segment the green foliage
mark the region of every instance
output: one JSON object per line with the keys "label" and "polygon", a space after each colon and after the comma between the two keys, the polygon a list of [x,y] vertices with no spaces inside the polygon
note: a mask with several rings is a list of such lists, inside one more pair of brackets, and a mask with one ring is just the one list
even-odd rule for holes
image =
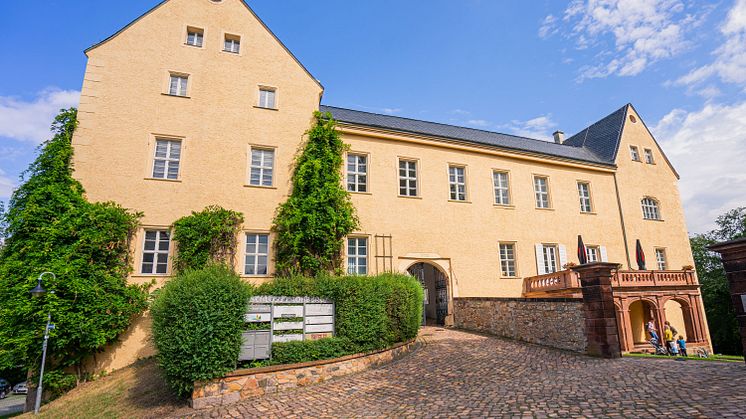
{"label": "green foliage", "polygon": [[233,266],[237,245],[237,233],[244,219],[241,213],[225,209],[218,206],[210,206],[199,212],[193,212],[190,216],[182,217],[173,224],[173,237],[177,246],[177,251],[174,260],[174,268],[177,273],[191,269],[202,269],[210,263],[221,263],[229,266]]}
{"label": "green foliage", "polygon": [[396,274],[383,274],[375,276],[348,276],[344,277],[322,276],[311,278],[297,276],[277,279],[261,285],[257,290],[257,295],[300,296],[313,296],[327,298],[336,302],[336,337],[349,340],[351,353],[385,348],[392,344],[416,337],[422,318],[423,290],[418,281],[411,276]]}
{"label": "green foliage", "polygon": [[702,296],[713,346],[715,351],[720,353],[737,355],[742,353],[742,349],[735,312],[731,299],[728,282],[722,264],[718,255],[708,250],[707,247],[718,242],[736,239],[742,237],[746,237],[746,208],[742,207],[731,210],[716,219],[717,228],[707,233],[695,235],[689,239],[691,245],[698,277],[701,285]]}
{"label": "green foliage", "polygon": [[289,364],[336,358],[356,353],[356,346],[349,339],[336,337],[332,337],[319,340],[286,342],[280,343],[274,343],[272,346],[272,359],[271,363],[276,365]]}
{"label": "green foliage", "polygon": [[358,227],[358,220],[348,192],[344,189],[341,178],[343,159],[343,154],[347,147],[343,142],[335,128],[335,123],[330,114],[315,112],[316,123],[307,133],[308,139],[297,159],[292,181],[292,191],[287,201],[279,206],[274,221],[273,230],[276,234],[275,246],[276,268],[280,275],[300,274],[314,276],[320,273],[340,272],[343,238]]}
{"label": "green foliage", "polygon": [[[50,333],[47,366],[51,379],[60,375],[54,370],[81,366],[84,359],[100,350],[128,328],[133,317],[141,313],[147,307],[147,287],[127,285],[126,278],[130,271],[129,246],[131,238],[138,225],[141,214],[130,212],[113,203],[90,203],[84,198],[82,186],[72,176],[71,162],[73,151],[71,140],[76,124],[76,110],[72,108],[60,112],[52,126],[54,137],[41,146],[37,157],[24,174],[25,181],[14,193],[6,210],[0,215],[4,245],[0,251],[0,370],[21,365],[26,369],[37,370],[40,362],[43,331],[48,312],[57,327]],[[44,277],[43,287],[51,292],[39,299],[32,299],[29,292],[36,284],[37,277],[46,270],[56,274],[56,280],[49,275]],[[63,381],[59,388],[66,388]]]}
{"label": "green foliage", "polygon": [[243,318],[253,288],[244,282],[228,267],[221,265],[211,265],[203,269],[186,271],[169,280],[159,293],[152,305],[153,335],[158,352],[158,361],[170,386],[182,397],[191,395],[194,382],[218,377],[236,368],[241,342],[241,334],[245,327]]}
{"label": "green foliage", "polygon": [[[77,378],[75,375],[66,373],[61,370],[52,370],[54,371],[45,372],[43,380],[44,389],[50,400],[53,400],[59,397],[76,387],[77,383]],[[37,379],[37,385],[38,383],[38,377]]]}

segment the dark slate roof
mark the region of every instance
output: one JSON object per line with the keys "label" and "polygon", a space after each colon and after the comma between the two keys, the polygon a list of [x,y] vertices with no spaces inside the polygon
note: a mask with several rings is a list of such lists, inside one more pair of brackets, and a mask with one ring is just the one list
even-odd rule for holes
{"label": "dark slate roof", "polygon": [[611,114],[594,123],[566,140],[563,144],[571,146],[587,148],[604,161],[611,162],[615,161],[619,146],[627,108],[632,105],[628,104]]}
{"label": "dark slate roof", "polygon": [[608,153],[600,155],[596,154],[591,146],[561,144],[535,139],[488,131],[392,116],[321,105],[320,111],[331,113],[333,118],[339,122],[383,129],[400,132],[426,135],[470,143],[551,156],[566,159],[605,165],[614,165],[614,160],[606,157]]}

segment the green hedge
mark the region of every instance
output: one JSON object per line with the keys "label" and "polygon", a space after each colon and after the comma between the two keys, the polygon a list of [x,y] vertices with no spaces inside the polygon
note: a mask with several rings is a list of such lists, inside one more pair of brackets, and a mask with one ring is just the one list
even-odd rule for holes
{"label": "green hedge", "polygon": [[[331,299],[336,303],[336,337],[345,341],[346,354],[385,348],[393,344],[416,337],[422,318],[423,290],[418,281],[411,276],[398,274],[383,274],[375,276],[347,276],[343,277],[321,276],[317,278],[296,277],[280,278],[260,286],[256,291],[256,295],[295,296],[313,296]],[[308,345],[308,356],[301,361],[320,359],[313,356],[318,345],[326,345],[307,342],[296,342],[292,347]],[[285,344],[273,345],[273,361],[276,361],[282,350],[286,351]]]}
{"label": "green hedge", "polygon": [[245,326],[243,318],[253,288],[244,282],[230,269],[218,264],[199,270],[186,271],[168,281],[158,294],[151,308],[153,323],[153,336],[158,352],[158,362],[172,388],[181,396],[190,396],[194,382],[219,377],[236,368],[241,342],[241,333]]}

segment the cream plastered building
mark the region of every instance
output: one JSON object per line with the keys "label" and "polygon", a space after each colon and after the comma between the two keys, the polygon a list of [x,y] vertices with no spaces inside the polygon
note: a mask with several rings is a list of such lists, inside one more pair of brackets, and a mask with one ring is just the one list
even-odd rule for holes
{"label": "cream plastered building", "polygon": [[[248,281],[259,283],[273,277],[271,224],[277,206],[287,198],[294,158],[317,109],[331,113],[350,148],[346,157],[345,182],[360,217],[360,230],[349,236],[344,254],[352,273],[371,274],[386,271],[409,272],[419,277],[428,290],[428,317],[441,324],[450,322],[453,297],[521,297],[527,278],[557,273],[569,262],[577,263],[576,244],[581,234],[592,259],[621,263],[623,269],[635,269],[635,243],[639,239],[648,257],[649,269],[676,270],[693,263],[677,185],[678,175],[634,108],[627,104],[565,141],[561,132],[552,142],[320,105],[323,87],[242,0],[166,0],[102,42],[86,50],[88,59],[79,108],[79,126],[73,138],[75,175],[92,201],[112,201],[145,214],[133,244],[134,268],[130,281],[163,283],[170,275],[175,246],[168,237],[173,221],[213,204],[244,213],[236,269]],[[96,359],[99,368],[115,369],[152,354],[147,314],[115,345]],[[637,311],[642,320],[651,314]]]}

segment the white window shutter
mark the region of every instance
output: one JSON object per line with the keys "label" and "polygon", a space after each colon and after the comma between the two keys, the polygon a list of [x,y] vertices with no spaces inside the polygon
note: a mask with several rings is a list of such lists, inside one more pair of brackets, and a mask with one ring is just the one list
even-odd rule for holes
{"label": "white window shutter", "polygon": [[542,275],[546,274],[543,253],[543,245],[541,244],[536,244],[535,247],[536,255],[537,271],[538,275]]}
{"label": "white window shutter", "polygon": [[561,270],[565,269],[564,266],[568,263],[567,256],[567,250],[565,246],[561,244],[559,246],[558,244],[559,254],[559,259],[560,263],[559,270]]}
{"label": "white window shutter", "polygon": [[605,246],[600,246],[600,253],[601,261],[604,262],[608,262],[607,250]]}

